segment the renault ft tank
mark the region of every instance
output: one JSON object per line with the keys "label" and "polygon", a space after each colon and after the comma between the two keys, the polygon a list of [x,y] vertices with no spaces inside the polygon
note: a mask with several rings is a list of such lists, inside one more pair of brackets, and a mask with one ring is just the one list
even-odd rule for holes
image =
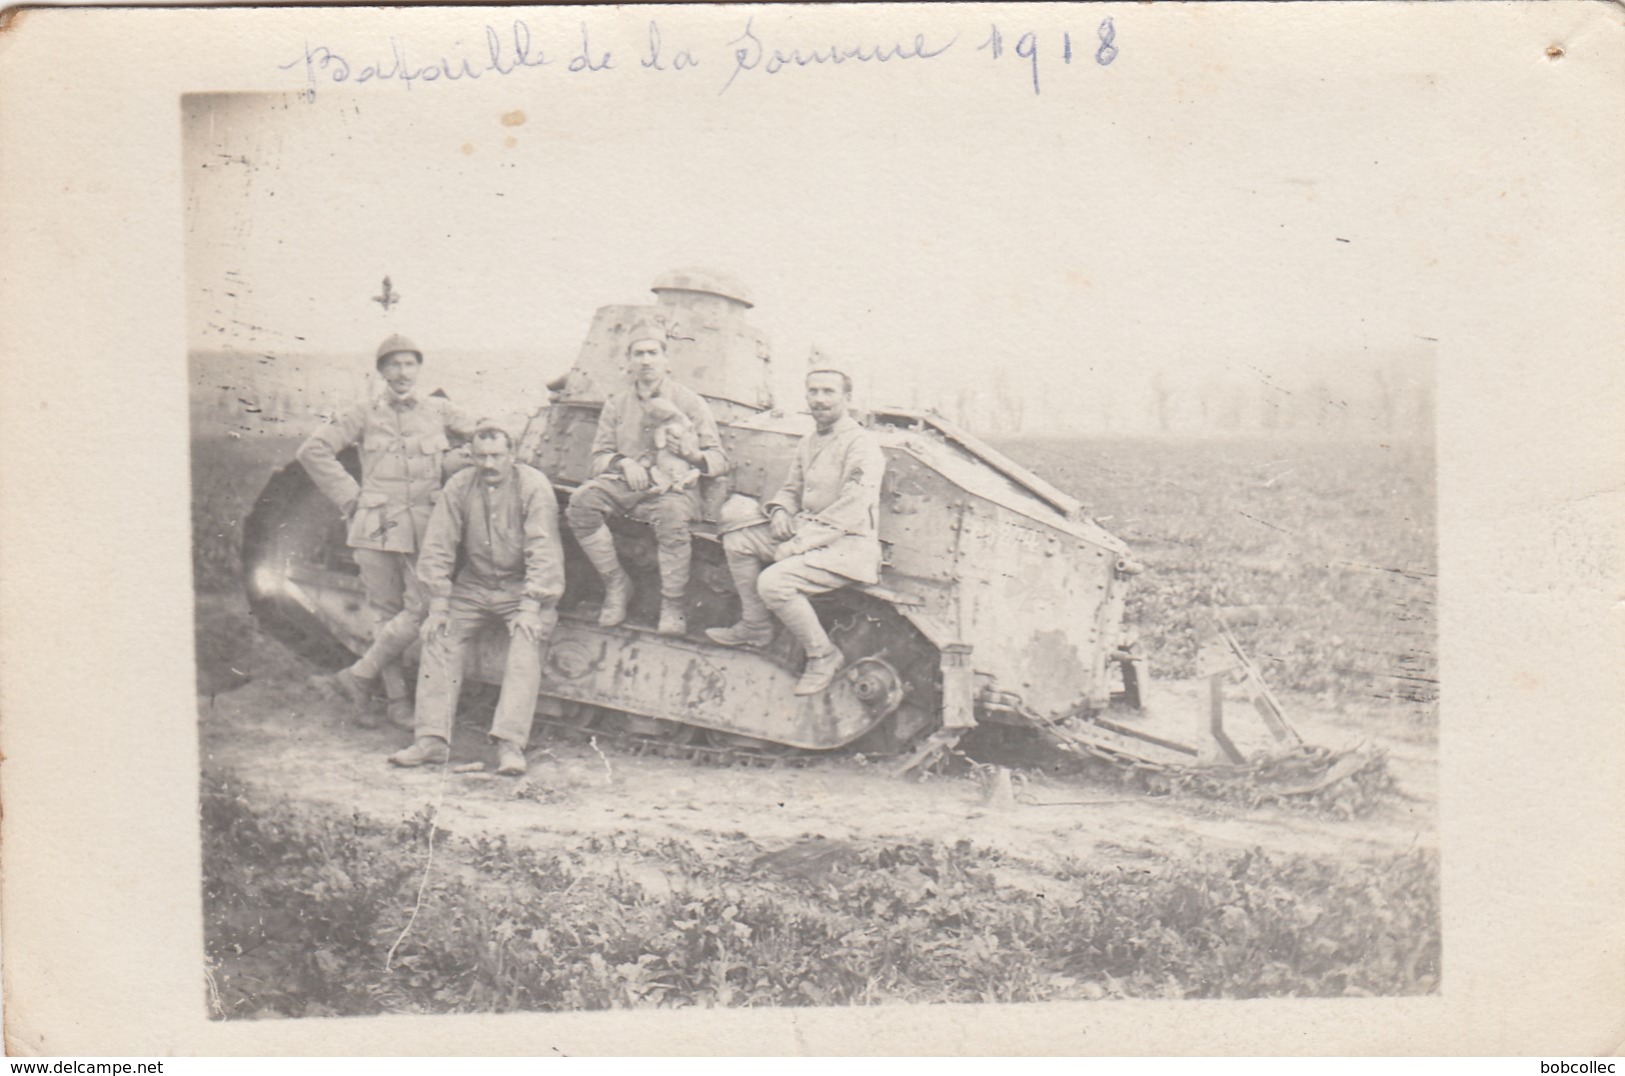
{"label": "renault ft tank", "polygon": [[[1241,763],[1242,753],[1224,727],[1222,681],[1246,686],[1273,753],[1303,756],[1302,744],[1232,635],[1219,625],[1210,705],[1197,714],[1164,713],[1147,706],[1147,672],[1124,625],[1124,596],[1140,569],[1125,544],[1089,518],[1079,502],[939,415],[879,406],[861,415],[887,455],[879,528],[884,557],[878,585],[857,585],[814,599],[821,618],[847,662],[827,691],[802,699],[791,692],[805,658],[786,631],[763,650],[729,649],[707,642],[705,629],[734,623],[740,611],[719,542],[717,520],[729,498],[771,496],[785,477],[800,438],[812,429],[811,416],[774,404],[769,387],[769,339],[747,320],[753,304],[744,288],[720,273],[695,270],[667,273],[654,282],[655,303],[598,309],[572,368],[531,413],[518,445],[519,458],[550,476],[562,504],[589,477],[590,444],[605,397],[625,385],[628,333],[639,323],[663,325],[673,377],[707,398],[733,468],[706,491],[705,520],[697,526],[684,637],[655,633],[659,595],[654,541],[645,524],[616,521],[617,546],[637,586],[630,616],[620,627],[597,626],[602,585],[565,527],[567,582],[559,624],[547,648],[539,705],[540,718],[717,750],[889,753],[908,770],[941,753],[978,724],[1013,725],[1036,731],[1056,747],[1146,767],[1177,768]],[[244,556],[248,594],[260,622],[293,649],[319,661],[348,660],[365,647],[372,629],[338,513],[294,463],[274,475],[245,525]],[[468,651],[470,679],[499,683],[506,636],[496,631]],[[1320,752],[1305,786],[1337,777],[1347,766]]]}

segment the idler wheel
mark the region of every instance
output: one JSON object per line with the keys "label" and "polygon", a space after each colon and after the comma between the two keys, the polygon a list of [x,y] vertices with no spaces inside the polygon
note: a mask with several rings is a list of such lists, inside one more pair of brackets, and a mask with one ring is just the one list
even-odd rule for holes
{"label": "idler wheel", "polygon": [[879,718],[893,713],[901,702],[904,692],[903,682],[893,667],[883,659],[875,657],[863,657],[852,663],[842,677],[859,703]]}

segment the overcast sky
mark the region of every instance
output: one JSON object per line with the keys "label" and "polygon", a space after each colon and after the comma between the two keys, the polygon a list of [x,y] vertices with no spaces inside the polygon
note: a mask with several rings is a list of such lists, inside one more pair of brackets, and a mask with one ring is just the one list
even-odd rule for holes
{"label": "overcast sky", "polygon": [[[727,51],[702,52],[700,70],[663,78],[625,70],[572,79],[552,70],[459,86],[321,86],[313,102],[298,95],[189,96],[185,105],[192,346],[351,355],[363,366],[386,331],[406,331],[433,353],[483,356],[501,379],[545,378],[568,365],[598,305],[644,301],[657,272],[697,264],[732,272],[755,293],[754,322],[769,332],[787,381],[814,342],[849,361],[873,398],[952,393],[1000,368],[1044,402],[1141,383],[1152,369],[1195,381],[1215,371],[1329,369],[1360,356],[1422,356],[1443,285],[1436,277],[1445,116],[1413,93],[1406,108],[1374,113],[1368,102],[1379,83],[1426,76],[1350,62],[1333,71],[1302,68],[1256,41],[1215,37],[1203,64],[1137,53],[1130,25],[1113,65],[1061,64],[1055,27],[1040,30],[1042,94],[1033,94],[1025,71],[974,51],[988,26],[966,15],[954,53],[929,65],[795,70],[718,90]],[[737,19],[721,16],[691,32],[703,41],[727,41]],[[386,273],[404,299],[388,315],[371,300]],[[757,30],[786,32],[769,17]]]}

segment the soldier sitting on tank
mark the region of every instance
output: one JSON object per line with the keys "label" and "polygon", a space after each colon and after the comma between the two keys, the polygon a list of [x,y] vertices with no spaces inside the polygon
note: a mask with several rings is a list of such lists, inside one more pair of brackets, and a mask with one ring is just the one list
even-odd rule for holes
{"label": "soldier sitting on tank", "polygon": [[661,493],[689,488],[697,482],[700,472],[686,458],[699,452],[693,424],[675,405],[665,398],[657,397],[646,402],[645,409],[649,418],[659,423],[650,435],[655,449],[640,460],[649,471],[652,491]]}
{"label": "soldier sitting on tank", "polygon": [[742,620],[734,626],[707,630],[710,640],[728,646],[764,646],[773,639],[770,611],[791,631],[806,652],[807,665],[794,690],[797,695],[813,695],[828,687],[843,662],[807,597],[855,584],[877,582],[881,558],[876,519],[886,460],[878,440],[849,414],[853,381],[842,371],[820,367],[807,374],[805,394],[817,429],[802,439],[783,487],[765,503],[767,519],[752,499],[738,495],[725,502],[718,522],[727,562],[739,593]]}
{"label": "soldier sitting on tank", "polygon": [[692,435],[676,438],[675,455],[707,477],[718,477],[728,470],[716,423],[705,400],[670,377],[664,330],[642,323],[631,332],[627,351],[633,381],[626,391],[610,396],[602,410],[592,446],[591,469],[595,476],[576,490],[568,504],[566,519],[585,554],[603,580],[606,593],[597,623],[610,627],[625,620],[632,582],[619,560],[607,517],[622,516],[652,524],[656,539],[662,598],[657,629],[663,634],[686,633],[685,596],[690,572],[692,523],[700,518],[702,499],[698,481],[679,488],[658,488],[650,469],[658,451],[654,439],[668,405],[679,411],[692,426]]}
{"label": "soldier sitting on tank", "polygon": [[[421,396],[415,388],[423,360],[422,350],[401,335],[391,335],[376,349],[375,364],[386,388],[378,395],[335,416],[300,446],[296,456],[318,488],[343,511],[353,554],[376,627],[371,644],[358,662],[331,675],[311,678],[314,687],[352,702],[363,725],[373,723],[366,707],[377,678],[383,677],[389,720],[409,728],[413,711],[399,657],[416,637],[425,611],[415,569],[416,556],[448,463],[452,439],[464,440],[472,430],[469,418],[442,395]],[[361,479],[358,484],[336,457],[351,445],[359,448]]]}
{"label": "soldier sitting on tank", "polygon": [[509,636],[500,696],[489,735],[497,745],[498,774],[522,775],[541,677],[542,649],[557,622],[556,605],[564,590],[565,580],[557,501],[550,480],[540,471],[515,461],[512,432],[492,420],[481,420],[471,443],[473,466],[449,480],[431,518],[418,561],[418,573],[428,601],[417,690],[414,744],[388,758],[396,766],[446,762],[463,678],[465,646],[488,621],[502,622]]}

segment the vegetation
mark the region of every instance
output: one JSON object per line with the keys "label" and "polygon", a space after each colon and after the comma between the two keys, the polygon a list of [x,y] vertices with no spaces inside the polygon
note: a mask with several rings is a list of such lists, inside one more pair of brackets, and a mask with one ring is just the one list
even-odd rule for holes
{"label": "vegetation", "polygon": [[1000,447],[1078,499],[1147,566],[1130,591],[1127,620],[1139,631],[1155,675],[1182,677],[1196,673],[1197,646],[1212,610],[1222,610],[1275,687],[1323,696],[1328,705],[1372,699],[1410,704],[1418,719],[1432,723],[1437,692],[1434,609],[1436,557],[1432,452],[1428,442],[1376,443],[1273,440],[1015,440]]}
{"label": "vegetation", "polygon": [[[205,923],[216,1014],[222,1017],[713,1006],[773,1006],[1064,999],[1383,995],[1427,993],[1438,988],[1439,961],[1437,857],[1424,851],[1356,864],[1254,851],[1129,869],[1073,863],[1011,863],[1002,852],[962,841],[863,844],[812,840],[769,854],[742,836],[706,854],[672,840],[647,848],[634,835],[584,839],[561,853],[542,853],[487,839],[464,841],[436,833],[436,866],[413,921],[430,828],[426,815],[393,828],[358,817],[321,817],[283,801],[250,803],[228,777],[209,780],[204,793]],[[666,884],[656,887],[632,879],[635,867],[658,862]],[[1001,881],[1007,867],[1017,868],[1025,884]]]}

